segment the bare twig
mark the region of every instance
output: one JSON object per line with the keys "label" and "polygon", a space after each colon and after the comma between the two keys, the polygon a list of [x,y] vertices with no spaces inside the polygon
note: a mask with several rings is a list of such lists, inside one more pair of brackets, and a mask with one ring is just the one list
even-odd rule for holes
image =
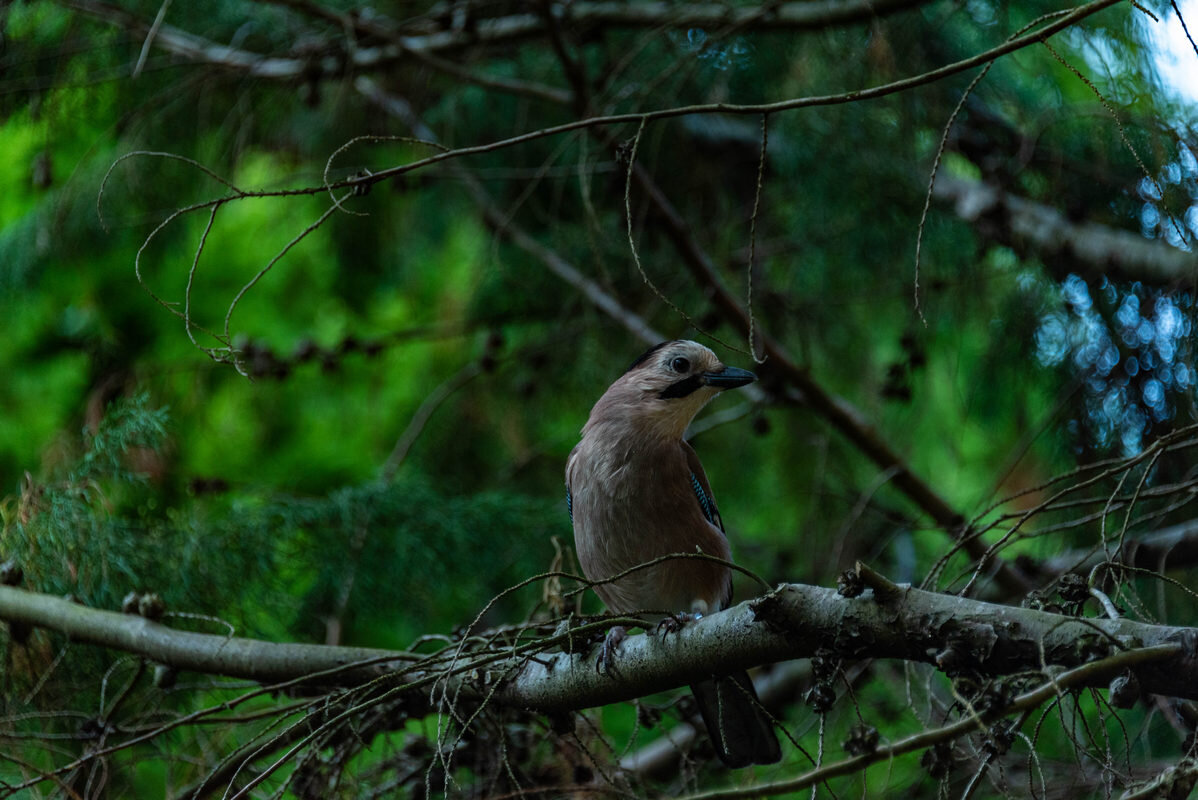
{"label": "bare twig", "polygon": [[392,481],[408,452],[433,414],[447,398],[465,386],[483,371],[477,361],[471,361],[430,392],[414,414],[396,443],[382,470],[382,480],[386,482]]}

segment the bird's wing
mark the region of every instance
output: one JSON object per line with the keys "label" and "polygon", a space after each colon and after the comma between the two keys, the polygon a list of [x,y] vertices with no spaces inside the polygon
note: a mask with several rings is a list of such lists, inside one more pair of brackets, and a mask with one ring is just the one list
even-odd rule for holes
{"label": "bird's wing", "polygon": [[715,501],[713,493],[697,454],[691,445],[684,441],[682,446],[690,472],[691,485],[702,512],[709,522],[724,533],[725,529]]}
{"label": "bird's wing", "polygon": [[565,472],[565,482],[567,509],[572,525],[573,523],[573,513],[572,509],[573,501],[573,494],[571,485],[574,474],[577,455],[580,447],[577,444],[570,454],[567,460]]}
{"label": "bird's wing", "polygon": [[[701,511],[712,526],[719,530],[727,542],[726,534],[722,520],[715,502],[711,487],[697,454],[691,445],[683,440],[682,447],[690,473],[691,484]],[[726,574],[725,583],[720,605],[720,609],[730,607],[732,600],[732,573],[729,569]]]}

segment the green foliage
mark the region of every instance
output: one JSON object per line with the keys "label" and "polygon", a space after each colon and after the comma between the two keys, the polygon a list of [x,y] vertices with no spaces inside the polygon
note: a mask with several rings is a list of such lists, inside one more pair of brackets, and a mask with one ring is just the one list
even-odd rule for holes
{"label": "green foliage", "polygon": [[[157,489],[143,469],[159,470],[168,428],[166,410],[150,408],[144,394],[116,404],[59,477],[46,483],[28,483],[9,506],[1,549],[25,569],[30,584],[42,591],[72,595],[88,605],[114,609],[129,590],[159,592],[170,608],[220,615],[233,612],[238,628],[251,634],[323,639],[321,620],[339,615],[349,626],[348,638],[401,647],[426,631],[422,622],[437,614],[448,620],[464,620],[502,589],[543,568],[552,556],[549,536],[564,533],[561,504],[496,491],[457,497],[418,477],[339,488],[322,497],[220,498],[193,501],[180,508],[160,508]],[[455,585],[456,575],[485,576],[464,590]],[[519,613],[519,604],[498,606],[496,614]]]}
{"label": "green foliage", "polygon": [[[285,564],[295,593],[305,596],[296,616],[297,633],[318,637],[320,620],[344,605],[350,640],[402,648],[427,631],[425,621],[436,617],[467,622],[494,594],[547,567],[553,553],[547,539],[565,532],[560,504],[494,492],[455,497],[416,478],[392,484],[374,483],[340,489],[323,498],[280,503],[263,510],[263,518],[275,521],[275,530],[294,534],[276,539],[280,563]],[[528,601],[527,597],[498,606],[491,621],[510,619]],[[464,583],[463,574],[474,578]]]}

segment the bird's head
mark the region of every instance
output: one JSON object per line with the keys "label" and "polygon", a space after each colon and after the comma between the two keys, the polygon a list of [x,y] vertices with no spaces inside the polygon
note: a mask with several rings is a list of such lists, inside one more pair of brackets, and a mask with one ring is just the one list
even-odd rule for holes
{"label": "bird's head", "polygon": [[703,406],[721,391],[745,385],[757,379],[752,372],[723,364],[712,350],[694,341],[676,340],[656,345],[632,363],[624,375],[613,384],[595,406],[591,415],[591,422],[616,421],[636,426],[640,433],[681,439],[690,422]]}

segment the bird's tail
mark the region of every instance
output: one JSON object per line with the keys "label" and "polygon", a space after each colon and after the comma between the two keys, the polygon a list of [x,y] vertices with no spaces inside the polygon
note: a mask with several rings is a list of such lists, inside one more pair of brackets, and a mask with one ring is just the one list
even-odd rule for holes
{"label": "bird's tail", "polygon": [[781,760],[781,750],[771,722],[759,703],[751,680],[746,672],[698,683],[690,686],[718,756],[728,767],[739,768],[754,764],[770,764]]}

